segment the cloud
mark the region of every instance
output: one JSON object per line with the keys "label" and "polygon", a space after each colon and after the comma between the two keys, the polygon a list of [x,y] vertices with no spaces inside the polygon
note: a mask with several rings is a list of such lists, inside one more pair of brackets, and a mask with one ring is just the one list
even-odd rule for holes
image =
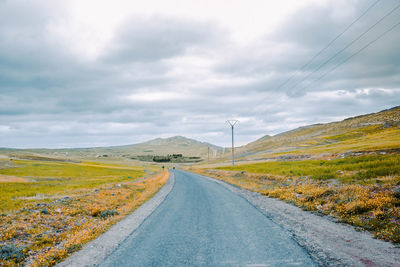
{"label": "cloud", "polygon": [[121,25],[104,56],[106,62],[123,63],[154,61],[171,58],[177,56],[181,56],[197,47],[214,42],[217,37],[217,30],[208,23],[198,23],[188,20],[160,17],[154,16],[149,18],[132,18],[126,21]]}
{"label": "cloud", "polygon": [[[245,47],[229,56],[230,60],[222,62],[216,70],[226,74],[247,76],[251,75],[259,78],[260,90],[279,90],[285,92],[288,96],[295,97],[303,96],[307,91],[320,90],[330,90],[339,88],[347,90],[368,86],[382,86],[394,88],[398,85],[398,69],[399,55],[394,47],[400,41],[399,28],[392,32],[346,63],[327,75],[321,81],[317,80],[386,30],[396,23],[399,12],[394,13],[362,38],[336,57],[325,64],[325,62],[372,25],[397,4],[393,1],[387,1],[379,4],[368,13],[346,33],[316,58],[304,69],[299,68],[305,64],[367,8],[372,3],[354,1],[343,6],[327,5],[316,6],[311,5],[301,9],[294,13],[289,20],[252,47]],[[345,15],[338,16],[338,10],[346,9]],[[312,74],[320,65],[321,69]]]}
{"label": "cloud", "polygon": [[[397,3],[391,0],[380,3],[347,33],[304,70],[296,71],[371,4],[364,1],[315,1],[296,9],[275,28],[248,40],[236,41],[241,36],[247,36],[246,29],[254,35],[267,26],[250,29],[252,16],[259,15],[254,21],[263,21],[262,12],[246,13],[248,3],[243,5],[240,21],[248,19],[249,23],[236,29],[237,21],[227,28],[215,11],[195,18],[161,11],[126,14],[118,24],[96,42],[101,29],[93,29],[94,36],[85,36],[91,32],[87,22],[82,22],[83,31],[79,31],[80,20],[74,21],[73,9],[68,3],[60,1],[47,1],[40,3],[16,0],[12,1],[0,1],[0,147],[73,147],[129,144],[161,136],[182,135],[222,145],[229,145],[229,126],[224,122],[228,119],[240,119],[237,129],[237,144],[244,144],[267,134],[274,134],[300,126],[318,122],[326,122],[364,113],[373,112],[397,105],[400,100],[399,84],[400,80],[398,44],[400,40],[399,29],[395,30],[321,80],[301,89],[393,24],[400,13],[394,14],[356,45],[328,64],[315,75],[294,87],[305,76],[382,16]],[[278,87],[293,75],[293,79],[283,87]],[[105,20],[111,15],[104,11]]]}

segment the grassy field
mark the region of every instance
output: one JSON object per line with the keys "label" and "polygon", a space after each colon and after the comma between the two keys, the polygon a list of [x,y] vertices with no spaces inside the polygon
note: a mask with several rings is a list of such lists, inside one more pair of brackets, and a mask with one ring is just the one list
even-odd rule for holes
{"label": "grassy field", "polygon": [[113,183],[125,181],[131,178],[136,178],[144,175],[143,168],[139,168],[125,167],[117,169],[113,166],[97,164],[79,163],[72,163],[45,161],[38,161],[16,160],[10,161],[2,160],[3,165],[7,164],[8,167],[0,169],[0,176],[13,176],[21,178],[32,182],[24,183],[0,183],[0,189],[2,193],[0,196],[0,210],[1,212],[20,208],[28,199],[42,198],[46,201],[50,201],[56,195],[60,193],[67,194],[82,188],[86,189],[98,187],[107,183]]}
{"label": "grassy field", "polygon": [[[254,173],[263,173],[287,176],[308,176],[313,179],[320,180],[325,180],[336,179],[343,183],[371,184],[378,183],[387,183],[389,180],[385,177],[400,176],[400,155],[394,154],[392,155],[372,155],[329,160],[311,160],[289,161],[277,161],[252,164],[244,164],[233,167],[229,166],[216,168],[221,169],[235,171],[246,171]],[[381,177],[385,179],[380,180]]]}
{"label": "grassy field", "polygon": [[160,168],[152,167],[146,170],[142,167],[124,166],[92,162],[85,162],[79,163],[36,160],[15,160],[1,159],[0,164],[0,185],[1,191],[0,198],[1,204],[0,211],[0,265],[17,265],[28,264],[32,266],[48,266],[54,264],[80,248],[84,244],[105,231],[113,224],[134,210],[156,193],[167,180],[169,175],[167,171],[160,172]]}
{"label": "grassy field", "polygon": [[214,177],[249,190],[254,191],[295,204],[303,209],[334,217],[343,222],[351,224],[361,229],[370,231],[375,237],[400,244],[400,155],[395,153],[383,155],[376,153],[362,156],[328,160],[273,161],[253,164],[244,164],[233,167],[228,166],[211,169],[203,168],[193,170],[196,172]]}

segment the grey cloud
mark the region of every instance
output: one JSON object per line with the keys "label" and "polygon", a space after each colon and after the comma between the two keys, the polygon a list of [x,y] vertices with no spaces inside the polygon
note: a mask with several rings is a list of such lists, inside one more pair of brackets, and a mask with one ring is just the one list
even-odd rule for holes
{"label": "grey cloud", "polygon": [[125,63],[155,61],[169,58],[185,54],[189,49],[203,45],[207,43],[214,42],[217,37],[217,29],[209,23],[197,23],[187,20],[180,20],[153,16],[155,17],[141,19],[135,18],[125,21],[116,35],[107,52],[104,56],[105,60],[118,63]]}
{"label": "grey cloud", "polygon": [[[331,6],[309,6],[295,13],[271,35],[265,37],[264,41],[239,52],[235,51],[236,56],[218,66],[217,71],[221,71],[226,74],[247,76],[252,75],[264,80],[265,86],[260,87],[260,90],[276,90],[293,75],[295,76],[279,90],[292,97],[299,97],[304,95],[307,91],[330,90],[334,88],[347,89],[352,87],[379,86],[394,87],[398,85],[397,73],[399,73],[399,54],[396,47],[400,40],[399,29],[392,32],[351,60],[328,75],[320,81],[314,81],[358,50],[396,22],[399,12],[394,13],[377,28],[327,64],[317,72],[300,84],[301,80],[350,42],[357,36],[371,26],[387,12],[396,5],[396,1],[387,1],[380,3],[329,48],[318,57],[304,70],[297,71],[302,66],[344,29],[373,2],[351,1],[347,5],[355,10],[346,16],[338,18]],[[305,86],[306,90],[302,90]]]}
{"label": "grey cloud", "polygon": [[0,4],[0,66],[3,74],[6,70],[11,75],[18,71],[18,76],[20,79],[28,78],[38,74],[50,67],[56,67],[60,68],[59,61],[68,61],[70,56],[65,54],[68,52],[62,49],[59,45],[48,38],[47,25],[54,19],[62,16],[60,11],[62,4],[60,1],[46,1],[46,6],[34,2],[15,0],[17,1],[5,1]]}

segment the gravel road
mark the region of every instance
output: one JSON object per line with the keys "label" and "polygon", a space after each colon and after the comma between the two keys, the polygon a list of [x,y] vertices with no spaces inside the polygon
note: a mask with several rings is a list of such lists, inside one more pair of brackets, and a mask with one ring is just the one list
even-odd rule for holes
{"label": "gravel road", "polygon": [[161,204],[144,222],[135,232],[122,242],[119,246],[100,266],[241,266],[317,266],[305,249],[300,246],[287,231],[273,222],[247,201],[243,198],[213,181],[203,178],[196,174],[175,170],[175,185],[170,193]]}

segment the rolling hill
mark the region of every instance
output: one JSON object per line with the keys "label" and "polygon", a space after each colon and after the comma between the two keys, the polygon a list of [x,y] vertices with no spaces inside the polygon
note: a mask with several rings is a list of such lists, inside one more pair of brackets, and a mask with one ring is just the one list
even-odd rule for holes
{"label": "rolling hill", "polygon": [[400,132],[399,128],[400,118],[400,105],[393,108],[374,113],[348,118],[341,121],[323,124],[316,124],[302,127],[273,136],[265,136],[240,148],[236,149],[236,155],[238,159],[253,160],[258,160],[272,156],[287,154],[302,154],[313,155],[332,154],[367,151],[375,151],[400,150]]}
{"label": "rolling hill", "polygon": [[26,158],[43,157],[47,157],[50,159],[68,159],[77,160],[91,158],[113,158],[136,159],[141,159],[137,156],[165,156],[173,154],[181,154],[185,157],[193,157],[202,159],[206,159],[210,152],[210,157],[214,157],[218,155],[222,152],[222,148],[211,144],[180,136],[176,136],[168,138],[158,138],[145,142],[131,145],[104,147],[60,149],[4,149],[0,150],[0,154],[13,155]]}

